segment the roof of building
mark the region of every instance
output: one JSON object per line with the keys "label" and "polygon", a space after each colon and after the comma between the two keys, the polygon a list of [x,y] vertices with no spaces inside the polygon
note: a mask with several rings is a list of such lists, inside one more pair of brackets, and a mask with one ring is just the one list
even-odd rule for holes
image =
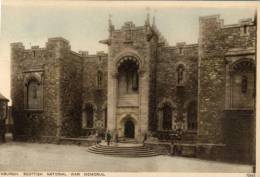
{"label": "roof of building", "polygon": [[0,93],[0,100],[4,100],[9,101],[9,100]]}

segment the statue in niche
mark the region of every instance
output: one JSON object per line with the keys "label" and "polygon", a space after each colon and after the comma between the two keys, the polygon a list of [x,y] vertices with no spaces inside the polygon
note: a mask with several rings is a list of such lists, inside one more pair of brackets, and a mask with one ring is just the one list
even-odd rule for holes
{"label": "statue in niche", "polygon": [[182,84],[183,82],[184,73],[184,69],[183,65],[180,65],[177,70],[178,77],[177,80],[178,84]]}

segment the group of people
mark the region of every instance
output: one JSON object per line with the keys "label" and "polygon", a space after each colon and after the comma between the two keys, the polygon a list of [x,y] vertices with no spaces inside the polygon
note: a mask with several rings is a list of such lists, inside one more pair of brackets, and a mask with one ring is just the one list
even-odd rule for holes
{"label": "group of people", "polygon": [[[107,143],[108,146],[110,146],[112,138],[112,135],[110,131],[107,131],[105,135],[105,139]],[[97,144],[101,143],[102,137],[97,131],[96,133],[96,144]],[[119,136],[117,132],[115,135],[115,142],[118,143],[119,141]],[[145,132],[143,142],[143,145],[147,139],[147,135]]]}
{"label": "group of people", "polygon": [[[107,131],[106,135],[105,136],[106,141],[108,146],[110,145],[112,137],[112,135],[110,131]],[[102,138],[102,134],[101,136],[97,131],[96,133],[96,144],[97,144],[101,143]]]}

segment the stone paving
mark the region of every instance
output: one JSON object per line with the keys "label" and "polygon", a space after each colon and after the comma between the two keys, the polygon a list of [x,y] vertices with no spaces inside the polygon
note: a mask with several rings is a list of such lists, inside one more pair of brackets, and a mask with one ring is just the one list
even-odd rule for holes
{"label": "stone paving", "polygon": [[41,144],[33,143],[23,143],[9,142],[4,144],[0,144],[0,171],[67,171],[91,171],[114,172],[237,172],[252,172],[252,167],[249,165],[233,164],[189,158],[165,156],[161,156],[138,158],[130,158],[106,156],[94,154],[87,152],[87,147],[72,145]]}

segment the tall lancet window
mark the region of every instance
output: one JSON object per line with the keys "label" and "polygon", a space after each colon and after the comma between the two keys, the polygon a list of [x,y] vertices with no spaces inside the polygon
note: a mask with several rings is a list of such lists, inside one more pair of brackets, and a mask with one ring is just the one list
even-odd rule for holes
{"label": "tall lancet window", "polygon": [[138,65],[135,61],[131,60],[127,60],[122,62],[118,69],[119,76],[118,81],[119,90],[119,94],[129,94],[138,93],[139,84]]}
{"label": "tall lancet window", "polygon": [[228,87],[232,87],[227,91],[231,92],[226,96],[228,97],[229,95],[230,101],[230,108],[241,109],[252,109],[254,106],[255,86],[255,63],[250,59],[241,59],[231,64],[229,70],[230,68],[230,82],[228,86]]}
{"label": "tall lancet window", "polygon": [[99,71],[97,73],[97,87],[100,88],[102,87],[102,78],[103,80],[102,76],[102,72],[100,71]]}
{"label": "tall lancet window", "polygon": [[241,87],[241,91],[244,95],[247,91],[248,85],[248,80],[246,76],[242,76]]}

